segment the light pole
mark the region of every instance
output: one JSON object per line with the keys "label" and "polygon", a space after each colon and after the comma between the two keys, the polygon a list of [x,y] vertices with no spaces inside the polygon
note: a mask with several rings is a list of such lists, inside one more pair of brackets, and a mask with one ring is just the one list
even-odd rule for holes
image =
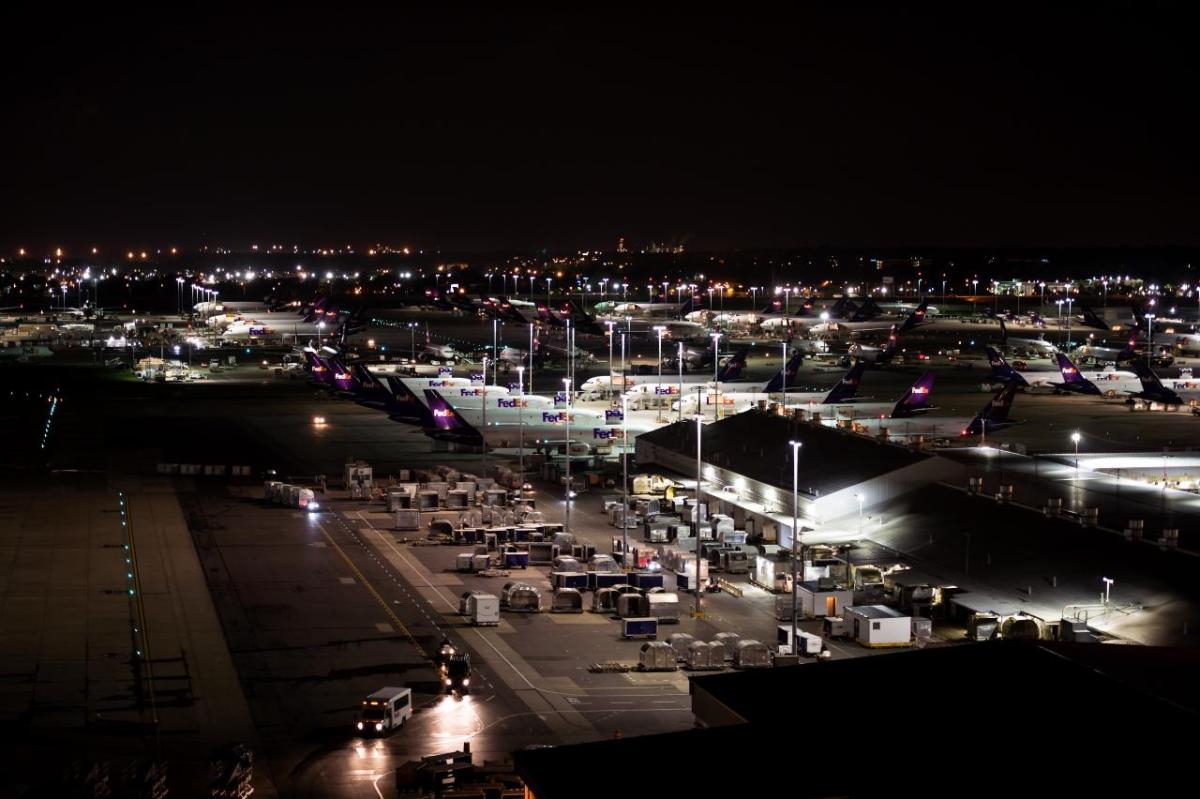
{"label": "light pole", "polygon": [[1075,474],[1076,482],[1078,482],[1079,472],[1079,445],[1081,438],[1081,433],[1077,430],[1072,433],[1070,438],[1074,445],[1075,451]]}
{"label": "light pole", "polygon": [[1110,592],[1111,586],[1115,581],[1114,579],[1106,577],[1101,578],[1105,585],[1105,591],[1104,604],[1108,605],[1110,601]]}
{"label": "light pole", "polygon": [[701,574],[701,565],[700,512],[702,492],[701,488],[702,478],[702,425],[704,417],[698,412],[695,416],[696,444],[696,502],[694,512],[694,518],[696,569],[696,581],[694,586],[695,602],[693,617],[697,619],[704,618],[702,603],[702,597],[703,591],[700,584]]}
{"label": "light pole", "polygon": [[622,557],[622,564],[627,571],[629,567],[629,547],[627,517],[628,507],[628,447],[627,428],[628,396],[623,391],[622,396],[622,474],[623,478],[622,489],[623,502],[622,525],[623,542]]}
{"label": "light pole", "polygon": [[1067,347],[1070,343],[1072,315],[1071,310],[1071,306],[1073,302],[1073,299],[1070,295],[1070,287],[1068,284],[1067,291],[1068,295],[1065,300],[1068,309],[1067,312]]}
{"label": "light pole", "polygon": [[854,496],[858,503],[859,530],[858,535],[860,540],[862,537],[863,513],[863,506],[864,498],[861,493],[855,493]]}
{"label": "light pole", "polygon": [[756,298],[757,287],[751,287],[750,289],[752,296],[752,304],[751,313],[757,313],[757,309]]}
{"label": "light pole", "polygon": [[[662,384],[662,336],[666,326],[658,325],[653,328],[657,331],[658,341],[658,390],[661,390]],[[656,397],[656,405],[658,405],[658,411],[657,420],[662,422],[661,403],[661,394]]]}
{"label": "light pole", "polygon": [[415,329],[418,323],[414,322],[408,322],[407,325],[410,331],[410,359],[414,362],[416,361],[415,352]]}
{"label": "light pole", "polygon": [[[678,396],[679,410],[678,421],[682,421],[683,395],[683,343],[679,341],[677,354],[678,374]],[[699,404],[697,408],[697,413],[701,412]]]}
{"label": "light pole", "polygon": [[787,366],[788,362],[787,345],[786,340],[782,345],[782,395],[782,404],[786,409],[788,389],[788,382]]}
{"label": "light pole", "polygon": [[946,286],[947,282],[944,278],[941,282],[942,294],[942,304],[945,305],[946,301]]}
{"label": "light pole", "polygon": [[793,502],[791,555],[792,553],[792,609],[791,642],[792,646],[790,654],[794,655],[798,654],[797,648],[798,602],[798,584],[802,576],[802,567],[800,563],[800,555],[798,513],[798,457],[802,442],[793,440],[788,442],[792,448],[793,472]]}
{"label": "light pole", "polygon": [[524,398],[523,377],[525,366],[518,366],[518,388],[519,392],[518,409],[519,445],[519,469],[523,486],[525,480],[524,469],[524,445],[523,436]]}
{"label": "light pole", "polygon": [[486,373],[488,365],[488,358],[485,354],[482,359],[483,375],[482,421],[481,427],[482,461],[482,477],[486,478],[487,468],[487,444],[486,440],[487,414],[487,390]]}
{"label": "light pole", "polygon": [[566,445],[565,449],[566,459],[566,481],[564,525],[564,532],[570,532],[570,515],[572,490],[571,467],[571,412],[572,408],[571,397],[571,382],[569,378],[562,378],[567,397],[566,432]]}
{"label": "light pole", "polygon": [[714,421],[719,420],[720,404],[720,384],[718,380],[719,371],[718,366],[719,354],[718,343],[722,333],[712,333],[711,336],[713,341],[714,361],[714,386],[715,394]]}
{"label": "light pole", "polygon": [[607,332],[609,347],[609,392],[611,396],[613,388],[613,352],[614,346],[613,327],[614,323],[611,319],[605,322],[607,328]]}
{"label": "light pole", "polygon": [[323,330],[325,325],[324,321],[320,321],[317,323],[318,331],[318,349],[322,348],[322,340]]}
{"label": "light pole", "polygon": [[533,395],[533,382],[534,360],[534,324],[530,322],[529,327],[529,386],[529,393]]}
{"label": "light pole", "polygon": [[1015,285],[1016,287],[1016,311],[1018,318],[1020,315],[1021,286],[1022,286],[1020,281],[1016,281]]}
{"label": "light pole", "polygon": [[1156,315],[1152,313],[1148,313],[1144,315],[1147,320],[1148,339],[1147,348],[1147,364],[1153,364],[1153,320]]}

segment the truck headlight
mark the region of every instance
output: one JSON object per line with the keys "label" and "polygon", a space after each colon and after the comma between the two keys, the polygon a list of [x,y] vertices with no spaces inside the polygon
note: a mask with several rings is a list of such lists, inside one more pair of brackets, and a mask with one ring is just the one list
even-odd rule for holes
{"label": "truck headlight", "polygon": [[447,687],[451,684],[451,680],[449,677],[445,677],[447,678],[444,678],[444,683]]}
{"label": "truck headlight", "polygon": [[464,678],[462,682],[462,683],[464,687],[468,686],[470,682],[469,678]]}
{"label": "truck headlight", "polygon": [[375,730],[378,731],[382,731],[383,727],[382,723],[377,722],[375,725]]}
{"label": "truck headlight", "polygon": [[364,729],[364,725],[363,722],[359,721],[356,726],[359,731],[360,729],[360,731]]}

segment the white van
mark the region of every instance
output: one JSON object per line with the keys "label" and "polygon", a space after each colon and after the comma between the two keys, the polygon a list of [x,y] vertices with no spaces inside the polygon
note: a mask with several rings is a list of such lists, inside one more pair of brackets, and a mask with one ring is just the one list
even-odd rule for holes
{"label": "white van", "polygon": [[403,725],[413,714],[411,689],[396,687],[384,687],[373,693],[363,700],[356,727],[357,730],[365,735],[386,735]]}

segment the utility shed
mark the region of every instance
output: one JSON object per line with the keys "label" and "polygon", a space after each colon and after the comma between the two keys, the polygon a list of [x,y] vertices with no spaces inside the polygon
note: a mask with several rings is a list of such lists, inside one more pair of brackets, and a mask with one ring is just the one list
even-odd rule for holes
{"label": "utility shed", "polygon": [[851,589],[820,581],[804,581],[797,586],[797,592],[802,614],[807,617],[822,618],[828,616],[840,616],[846,607],[853,605],[853,593]]}
{"label": "utility shed", "polygon": [[846,621],[852,625],[853,637],[860,644],[870,647],[888,647],[909,646],[911,642],[912,628],[911,617],[891,608],[881,605],[866,605],[845,607]]}

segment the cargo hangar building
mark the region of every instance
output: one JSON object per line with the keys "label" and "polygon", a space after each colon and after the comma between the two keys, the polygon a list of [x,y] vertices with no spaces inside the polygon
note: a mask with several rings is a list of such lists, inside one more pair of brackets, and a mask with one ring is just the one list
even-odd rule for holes
{"label": "cargo hangar building", "polygon": [[[936,454],[830,428],[768,410],[752,409],[706,425],[683,420],[636,437],[636,460],[640,469],[659,467],[686,485],[694,485],[697,468],[697,430],[700,436],[700,470],[706,499],[720,504],[716,511],[732,516],[739,527],[762,534],[763,540],[790,547],[793,512],[793,441],[800,444],[796,478],[797,516],[802,530],[886,507],[899,498],[930,484],[962,476],[963,466]],[[819,534],[805,537],[805,543],[821,540]]]}

